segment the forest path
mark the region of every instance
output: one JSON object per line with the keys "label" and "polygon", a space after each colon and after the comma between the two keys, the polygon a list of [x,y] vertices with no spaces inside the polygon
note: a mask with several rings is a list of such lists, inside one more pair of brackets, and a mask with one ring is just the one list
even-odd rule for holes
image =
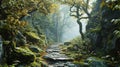
{"label": "forest path", "polygon": [[77,67],[72,63],[73,59],[71,58],[70,58],[64,54],[61,53],[61,49],[58,47],[62,44],[57,43],[56,44],[50,45],[46,50],[47,54],[42,58],[45,58],[48,64],[48,67]]}

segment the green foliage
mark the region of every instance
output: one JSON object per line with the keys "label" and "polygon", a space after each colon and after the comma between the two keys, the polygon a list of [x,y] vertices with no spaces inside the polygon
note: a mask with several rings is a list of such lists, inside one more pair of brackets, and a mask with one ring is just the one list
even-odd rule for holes
{"label": "green foliage", "polygon": [[101,28],[100,25],[96,26],[95,28],[91,28],[89,31],[92,33],[96,33],[100,32]]}
{"label": "green foliage", "polygon": [[112,21],[111,22],[116,25],[119,26],[120,26],[120,19],[112,19]]}
{"label": "green foliage", "polygon": [[[25,25],[28,25],[28,22],[22,20],[22,19],[24,16],[28,16],[30,12],[31,13],[37,10],[39,10],[39,12],[43,14],[47,14],[55,11],[52,10],[56,9],[57,5],[58,4],[53,4],[53,2],[48,0],[18,0],[20,1],[16,0],[2,0],[0,4],[0,36],[1,34],[3,41],[4,39],[4,46],[6,47],[2,48],[5,50],[5,56],[7,57],[4,57],[8,63],[11,63],[15,61],[15,60],[19,60],[22,63],[30,63],[34,61],[35,61],[35,56],[28,48],[24,48],[25,46],[20,47],[16,47],[16,42],[18,46],[19,44],[15,41],[22,39],[17,37],[18,36],[18,32],[20,32],[23,37],[27,37],[29,40],[29,36],[32,40],[31,39],[32,43],[34,39],[36,41],[37,39],[37,42],[34,42],[33,45],[38,44],[40,45],[44,43],[45,45],[45,36],[38,36],[34,30],[33,31],[29,25],[28,27]],[[31,41],[27,40],[27,44],[31,44],[29,42]],[[15,44],[15,45],[12,43],[10,42],[14,42]],[[40,43],[37,43],[38,41]],[[9,42],[6,41],[11,41]],[[5,49],[7,48],[8,50]],[[41,41],[40,39],[41,37]],[[41,25],[42,27],[42,24]]]}
{"label": "green foliage", "polygon": [[120,31],[119,30],[115,30],[113,33],[116,38],[119,38],[120,36]]}
{"label": "green foliage", "polygon": [[6,64],[0,64],[0,67],[8,67],[8,65]]}
{"label": "green foliage", "polygon": [[114,5],[116,6],[112,9],[119,9],[120,11],[120,5]]}
{"label": "green foliage", "polygon": [[120,10],[120,2],[117,0],[105,0],[107,1],[103,0],[100,5],[101,8],[107,7],[113,10]]}
{"label": "green foliage", "polygon": [[74,58],[76,61],[79,61],[88,57],[89,56],[88,51],[89,53],[89,47],[91,46],[89,40],[90,39],[86,39],[83,41],[80,37],[80,36],[77,37],[70,41],[72,43],[66,46],[65,44],[62,48],[61,46],[62,49],[65,53],[67,55],[70,57]]}
{"label": "green foliage", "polygon": [[[51,12],[55,12],[50,10],[52,10],[56,9],[57,5],[58,4],[53,4],[53,3],[52,1],[44,0],[45,1],[41,0],[18,0],[20,1],[12,0],[3,0],[1,1],[0,10],[0,14],[1,12],[0,17],[0,22],[1,26],[0,27],[9,29],[10,31],[12,27],[13,32],[16,33],[13,31],[17,30],[24,29],[24,27],[29,23],[25,21],[20,20],[25,16],[28,16],[28,14],[35,11],[39,9],[39,13],[40,12],[44,14],[47,14]],[[2,25],[3,24],[5,25]]]}
{"label": "green foliage", "polygon": [[[10,57],[13,59],[18,60],[22,63],[24,63],[28,64],[32,62],[34,62],[36,57],[35,57],[34,53],[31,52],[27,47],[23,48],[18,47],[18,48],[15,49],[13,53],[13,56]],[[9,58],[8,60],[10,60]]]}
{"label": "green foliage", "polygon": [[28,66],[35,67],[41,67],[41,63],[39,62],[34,62],[29,65],[26,65],[26,67],[30,67]]}
{"label": "green foliage", "polygon": [[55,4],[52,4],[52,1],[44,0],[45,1],[39,0],[24,0],[26,1],[22,0],[17,1],[15,0],[3,0],[1,5],[1,9],[3,9],[7,15],[8,14],[9,14],[16,18],[19,18],[28,14],[28,12],[32,11],[33,10],[38,9],[43,13],[50,12],[48,11],[54,8],[55,10]]}
{"label": "green foliage", "polygon": [[[119,56],[120,55],[116,53],[119,51],[119,48],[115,47],[118,46],[120,35],[120,17],[119,15],[120,11],[119,7],[120,3],[118,0],[100,0],[102,1],[97,1],[97,4],[96,5],[92,11],[92,13],[91,13],[93,17],[92,16],[92,20],[89,21],[87,26],[88,28],[87,27],[87,32],[86,32],[89,39],[90,39],[91,45],[90,43],[91,47],[90,50],[92,51],[91,53],[92,55],[96,55],[97,57],[100,56],[100,57],[104,55],[111,54],[109,55],[114,56],[113,60],[111,61],[110,59],[110,62],[112,62],[114,66],[114,61],[115,63],[114,59],[115,57],[117,59],[119,58],[115,56]],[[97,15],[96,13],[97,11]],[[120,60],[116,60],[118,61]],[[98,5],[99,4],[101,5]]]}
{"label": "green foliage", "polygon": [[77,37],[71,40],[72,44],[82,44],[82,38],[81,40],[80,36]]}
{"label": "green foliage", "polygon": [[33,38],[34,41],[34,39],[39,40],[40,39],[38,35],[32,32],[26,32],[26,36],[27,35],[32,38]]}

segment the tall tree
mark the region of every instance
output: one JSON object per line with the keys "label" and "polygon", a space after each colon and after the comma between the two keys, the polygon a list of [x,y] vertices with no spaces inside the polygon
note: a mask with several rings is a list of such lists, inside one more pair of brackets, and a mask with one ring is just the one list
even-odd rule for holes
{"label": "tall tree", "polygon": [[54,32],[54,34],[56,38],[57,42],[62,42],[62,37],[64,33],[65,30],[63,29],[66,29],[66,26],[67,28],[70,23],[69,24],[68,20],[70,17],[68,11],[69,7],[68,9],[64,9],[67,7],[63,7],[58,11],[57,11],[51,16],[52,20],[53,25],[54,24],[53,28],[55,29]]}

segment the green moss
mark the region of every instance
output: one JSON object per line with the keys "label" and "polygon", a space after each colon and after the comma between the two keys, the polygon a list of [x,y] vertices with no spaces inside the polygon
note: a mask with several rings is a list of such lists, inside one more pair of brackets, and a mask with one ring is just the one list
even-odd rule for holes
{"label": "green moss", "polygon": [[39,40],[40,39],[38,35],[32,32],[26,32],[27,35],[35,39]]}
{"label": "green moss", "polygon": [[73,44],[82,44],[82,40],[80,36],[78,36],[76,37],[70,41],[72,45]]}
{"label": "green moss", "polygon": [[45,46],[45,40],[43,39],[41,39],[39,40],[40,44]]}
{"label": "green moss", "polygon": [[40,35],[40,38],[44,40],[45,40],[46,36],[44,35]]}
{"label": "green moss", "polygon": [[20,53],[22,53],[24,55],[34,54],[26,47],[22,48],[21,47],[17,47],[15,50],[15,52]]}
{"label": "green moss", "polygon": [[88,62],[95,61],[104,61],[104,60],[97,57],[90,57],[86,60],[88,60]]}
{"label": "green moss", "polygon": [[81,67],[89,67],[89,64],[85,62],[84,63],[85,59],[81,59],[81,61],[74,61],[74,65],[75,64]]}
{"label": "green moss", "polygon": [[9,41],[3,41],[3,44],[9,44],[11,42]]}
{"label": "green moss", "polygon": [[37,62],[34,62],[29,65],[27,66],[34,67],[41,67],[41,63]]}
{"label": "green moss", "polygon": [[0,67],[8,67],[8,65],[6,64],[0,64]]}
{"label": "green moss", "polygon": [[32,62],[34,62],[36,57],[35,57],[34,53],[31,52],[27,47],[21,48],[22,47],[17,47],[13,52],[12,56],[11,54],[11,59],[18,60],[22,63],[24,64],[28,64]]}
{"label": "green moss", "polygon": [[31,46],[29,47],[31,51],[35,53],[40,53],[44,51],[37,46]]}
{"label": "green moss", "polygon": [[90,29],[90,32],[95,33],[95,32],[99,32],[101,29],[102,28],[98,25],[97,27],[93,28]]}

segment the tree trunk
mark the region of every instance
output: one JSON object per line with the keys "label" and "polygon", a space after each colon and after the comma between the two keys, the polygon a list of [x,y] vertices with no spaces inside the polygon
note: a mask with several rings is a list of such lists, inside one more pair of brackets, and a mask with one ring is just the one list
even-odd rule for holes
{"label": "tree trunk", "polygon": [[79,31],[81,35],[82,40],[84,40],[84,35],[82,31],[82,24],[78,18],[77,21],[78,25],[79,23]]}
{"label": "tree trunk", "polygon": [[82,23],[80,21],[79,15],[80,16],[79,10],[79,6],[78,5],[76,13],[77,15],[77,22],[79,25],[79,31],[81,35],[82,40],[84,40],[84,35],[82,31]]}

